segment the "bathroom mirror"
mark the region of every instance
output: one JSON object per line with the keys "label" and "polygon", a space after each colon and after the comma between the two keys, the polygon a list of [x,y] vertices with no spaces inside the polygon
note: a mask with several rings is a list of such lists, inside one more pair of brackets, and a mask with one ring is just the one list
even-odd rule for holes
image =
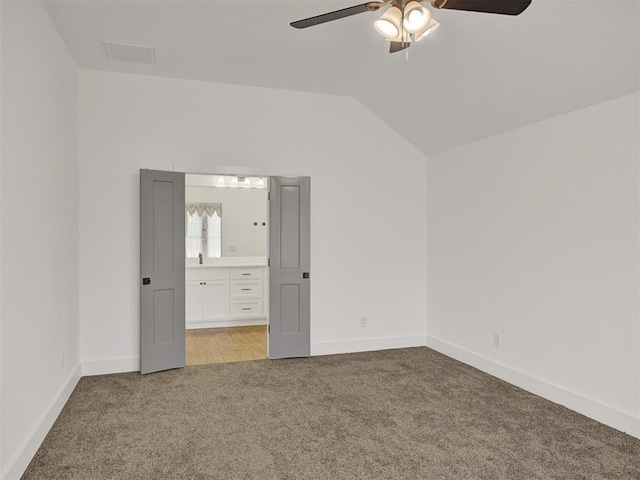
{"label": "bathroom mirror", "polygon": [[267,233],[268,199],[267,179],[263,177],[240,177],[228,175],[197,175],[187,174],[185,187],[186,231],[186,255],[188,259],[198,259],[200,253],[206,258],[231,257],[266,257],[268,245]]}

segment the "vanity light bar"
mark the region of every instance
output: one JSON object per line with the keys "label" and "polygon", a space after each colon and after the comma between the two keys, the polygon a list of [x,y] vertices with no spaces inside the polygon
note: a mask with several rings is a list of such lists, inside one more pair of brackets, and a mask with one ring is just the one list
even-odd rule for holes
{"label": "vanity light bar", "polygon": [[267,188],[266,177],[237,176],[233,175],[213,175],[213,186],[217,187],[238,188],[248,188],[263,189]]}

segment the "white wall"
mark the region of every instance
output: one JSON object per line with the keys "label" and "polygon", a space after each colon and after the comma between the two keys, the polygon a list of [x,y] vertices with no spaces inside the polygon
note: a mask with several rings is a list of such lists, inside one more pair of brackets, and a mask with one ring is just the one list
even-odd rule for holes
{"label": "white wall", "polygon": [[2,322],[1,373],[2,395],[2,477],[18,478],[56,417],[79,376],[78,251],[77,69],[41,2],[3,2],[2,7],[2,152],[1,225],[2,231],[1,312]]}
{"label": "white wall", "polygon": [[[81,357],[84,371],[98,372],[137,368],[139,349],[139,168],[172,170],[175,163],[267,167],[284,174],[300,174],[311,176],[312,352],[320,353],[425,343],[426,279],[425,157],[352,98],[93,71],[80,71],[80,281]],[[360,316],[368,316],[368,328],[360,328]]]}
{"label": "white wall", "polygon": [[[222,257],[267,257],[267,227],[261,224],[267,222],[267,189],[229,188],[187,186],[185,194],[187,202],[222,203]],[[257,222],[257,227],[253,224]]]}
{"label": "white wall", "polygon": [[[477,142],[428,158],[428,219],[429,345],[622,430],[640,435],[640,407],[639,236],[638,177],[639,145],[639,94],[631,95]],[[501,334],[502,347],[493,346],[493,333]]]}

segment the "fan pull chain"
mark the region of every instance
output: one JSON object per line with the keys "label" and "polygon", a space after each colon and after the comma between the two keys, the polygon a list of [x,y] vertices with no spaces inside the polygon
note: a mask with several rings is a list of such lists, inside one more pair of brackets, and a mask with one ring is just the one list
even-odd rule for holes
{"label": "fan pull chain", "polygon": [[[413,33],[412,32],[409,36],[409,44],[415,43],[416,35]],[[409,49],[408,47],[405,51],[405,61],[408,62],[409,62]]]}

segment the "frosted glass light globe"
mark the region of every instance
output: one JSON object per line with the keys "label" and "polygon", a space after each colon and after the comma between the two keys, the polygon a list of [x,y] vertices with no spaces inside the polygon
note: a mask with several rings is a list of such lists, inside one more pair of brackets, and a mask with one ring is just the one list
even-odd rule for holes
{"label": "frosted glass light globe", "polygon": [[394,40],[399,37],[402,20],[402,13],[400,9],[396,7],[391,7],[386,10],[380,18],[374,22],[374,27],[379,34],[388,40]]}
{"label": "frosted glass light globe", "polygon": [[410,33],[417,33],[423,30],[429,23],[431,19],[431,11],[423,7],[418,1],[411,1],[405,7],[404,12],[403,25],[405,30]]}

